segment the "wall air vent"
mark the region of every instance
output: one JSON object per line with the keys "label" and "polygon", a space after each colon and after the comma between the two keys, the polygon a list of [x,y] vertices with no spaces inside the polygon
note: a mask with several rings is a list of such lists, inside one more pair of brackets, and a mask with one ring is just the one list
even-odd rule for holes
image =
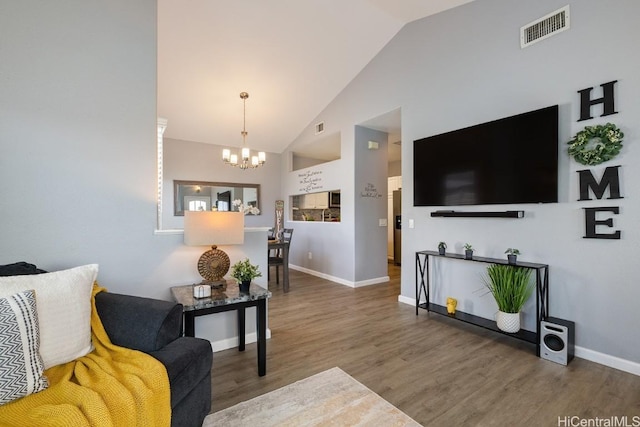
{"label": "wall air vent", "polygon": [[320,122],[315,125],[315,135],[318,135],[324,132],[324,122]]}
{"label": "wall air vent", "polygon": [[521,27],[520,34],[521,48],[524,48],[568,29],[570,28],[570,20],[569,5],[564,7],[526,25]]}

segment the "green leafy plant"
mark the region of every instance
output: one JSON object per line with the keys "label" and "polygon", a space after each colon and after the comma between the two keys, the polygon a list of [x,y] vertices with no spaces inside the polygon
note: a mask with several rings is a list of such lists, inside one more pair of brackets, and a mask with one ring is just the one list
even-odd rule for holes
{"label": "green leafy plant", "polygon": [[252,265],[247,257],[245,260],[236,262],[231,268],[231,276],[239,282],[250,281],[257,277],[261,277],[262,275],[258,269],[259,265]]}
{"label": "green leafy plant", "polygon": [[447,243],[442,241],[438,243],[438,248],[441,249],[446,249],[447,247]]}
{"label": "green leafy plant", "polygon": [[531,280],[531,269],[509,265],[491,264],[487,269],[487,274],[484,278],[485,284],[494,298],[500,311],[508,313],[519,313],[526,302],[533,292],[534,286]]}
{"label": "green leafy plant", "polygon": [[466,244],[465,242],[464,247],[465,250],[474,251],[474,249],[471,244],[467,243]]}
{"label": "green leafy plant", "polygon": [[508,248],[505,252],[505,254],[512,255],[520,255],[520,251],[516,248]]}

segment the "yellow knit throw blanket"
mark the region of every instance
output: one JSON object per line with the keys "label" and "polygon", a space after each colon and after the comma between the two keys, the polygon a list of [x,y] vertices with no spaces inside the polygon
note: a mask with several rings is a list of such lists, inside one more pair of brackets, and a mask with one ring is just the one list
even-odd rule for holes
{"label": "yellow knit throw blanket", "polygon": [[169,382],[165,368],[159,361],[148,355],[138,351],[116,346],[111,343],[96,311],[95,295],[104,289],[95,283],[93,288],[91,321],[92,337],[95,350],[83,357],[71,362],[49,368],[45,372],[50,384],[48,389],[16,400],[0,407],[0,426],[52,426],[63,427],[95,426],[99,427],[160,426],[169,426],[171,415]]}

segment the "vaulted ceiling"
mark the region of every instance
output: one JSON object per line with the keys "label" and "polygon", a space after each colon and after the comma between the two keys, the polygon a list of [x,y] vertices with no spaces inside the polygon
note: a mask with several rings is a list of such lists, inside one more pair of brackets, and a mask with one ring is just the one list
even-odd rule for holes
{"label": "vaulted ceiling", "polygon": [[249,93],[246,106],[247,145],[254,149],[281,153],[396,34],[407,23],[471,1],[467,0],[169,0],[158,0],[158,116],[168,120],[165,137],[184,140],[240,147],[243,122],[243,103],[239,95],[243,90]]}

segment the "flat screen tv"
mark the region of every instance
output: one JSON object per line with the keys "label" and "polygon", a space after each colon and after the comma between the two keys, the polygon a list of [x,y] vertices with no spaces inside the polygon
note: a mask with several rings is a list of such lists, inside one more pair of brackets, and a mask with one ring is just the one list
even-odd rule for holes
{"label": "flat screen tv", "polygon": [[414,141],[414,206],[445,206],[503,204],[552,203],[558,201],[558,105],[545,108]]}

